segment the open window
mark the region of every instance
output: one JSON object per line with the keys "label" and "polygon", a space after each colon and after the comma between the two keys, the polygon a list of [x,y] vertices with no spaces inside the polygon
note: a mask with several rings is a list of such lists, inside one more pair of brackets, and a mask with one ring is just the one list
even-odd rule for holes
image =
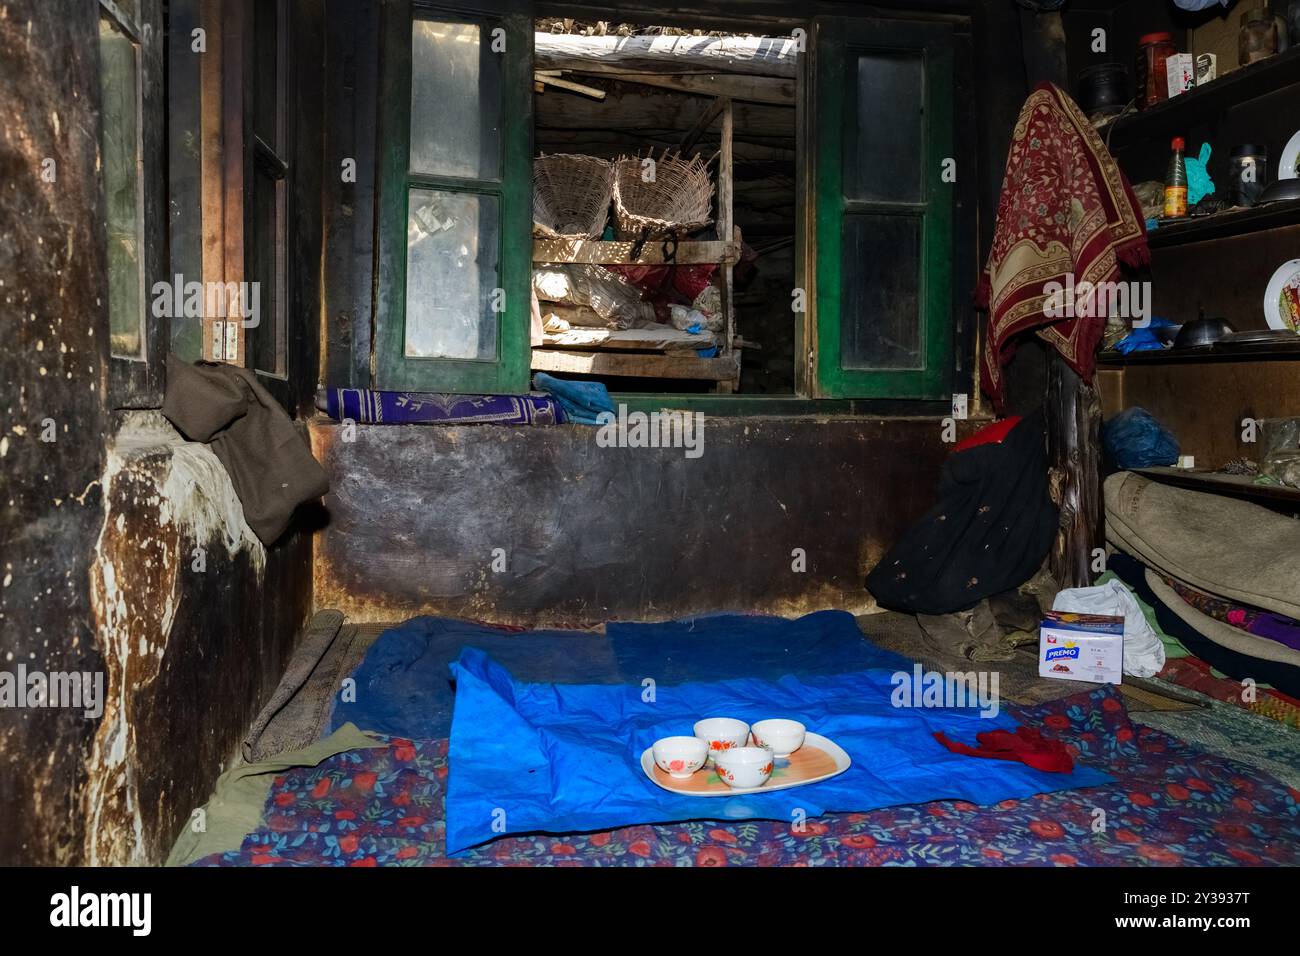
{"label": "open window", "polygon": [[[748,32],[742,19],[733,32],[697,34],[671,27],[620,24],[618,35],[583,36],[565,19],[492,14],[468,2],[454,6],[401,1],[384,6],[381,49],[379,234],[371,383],[376,388],[476,393],[524,391],[533,370],[602,381],[621,395],[681,395],[706,392],[815,398],[939,400],[951,393],[954,375],[954,37],[947,21],[827,19]],[[542,162],[556,155],[586,159],[641,176],[666,158],[706,168],[709,181],[704,214],[687,218],[680,229],[637,232],[613,191],[607,220],[549,236],[537,218]],[[564,295],[568,287],[612,281],[636,286],[616,316]],[[545,282],[564,288],[548,299]]]}
{"label": "open window", "polygon": [[466,392],[519,392],[528,389],[529,288],[531,173],[531,23],[525,16],[501,16],[400,2],[385,6],[382,86],[379,275],[374,379],[379,388]]}

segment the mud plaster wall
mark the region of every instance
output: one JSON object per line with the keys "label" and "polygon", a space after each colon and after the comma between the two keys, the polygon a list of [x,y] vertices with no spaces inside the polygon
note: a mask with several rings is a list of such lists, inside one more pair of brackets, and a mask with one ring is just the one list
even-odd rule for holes
{"label": "mud plaster wall", "polygon": [[[340,425],[312,424],[313,447],[330,475],[329,524],[317,535],[314,590],[317,607],[339,607],[353,620],[396,620],[421,612],[531,625],[593,623],[613,618],[653,619],[726,609],[792,614],[832,606],[860,612],[873,606],[862,579],[901,531],[931,505],[941,461],[948,453],[939,419],[732,419],[706,419],[703,456],[688,460],[681,449],[599,448],[594,427],[356,426],[354,442],[342,441]],[[796,547],[807,553],[806,572],[791,569]],[[506,571],[493,571],[493,550],[505,551]]]}
{"label": "mud plaster wall", "polygon": [[208,446],[184,441],[156,412],[129,415],[110,446],[103,482],[106,510],[90,578],[108,687],[107,702],[91,749],[83,805],[86,863],[159,863],[195,807],[205,802],[218,773],[228,767],[250,722],[278,682],[308,611],[310,546],[306,536],[291,536],[268,551],[247,527],[228,476]]}

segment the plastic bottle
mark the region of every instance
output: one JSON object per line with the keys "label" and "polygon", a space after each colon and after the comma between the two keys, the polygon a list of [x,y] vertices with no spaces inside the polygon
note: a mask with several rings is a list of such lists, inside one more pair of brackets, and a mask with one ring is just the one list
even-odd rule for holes
{"label": "plastic bottle", "polygon": [[1165,182],[1163,214],[1165,218],[1181,218],[1187,216],[1188,195],[1186,170],[1184,162],[1185,140],[1181,137],[1174,137],[1171,142],[1172,153]]}

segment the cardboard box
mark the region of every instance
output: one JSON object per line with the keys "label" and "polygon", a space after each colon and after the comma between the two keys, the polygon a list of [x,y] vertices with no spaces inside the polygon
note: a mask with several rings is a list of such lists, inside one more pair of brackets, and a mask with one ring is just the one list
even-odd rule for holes
{"label": "cardboard box", "polygon": [[1201,53],[1196,56],[1196,85],[1200,86],[1209,83],[1217,78],[1217,55],[1212,53]]}
{"label": "cardboard box", "polygon": [[1196,72],[1195,57],[1189,53],[1171,54],[1166,61],[1167,91],[1170,98],[1174,97],[1194,88],[1196,84]]}
{"label": "cardboard box", "polygon": [[1040,629],[1039,676],[1100,683],[1122,684],[1124,617],[1049,611],[1044,616]]}

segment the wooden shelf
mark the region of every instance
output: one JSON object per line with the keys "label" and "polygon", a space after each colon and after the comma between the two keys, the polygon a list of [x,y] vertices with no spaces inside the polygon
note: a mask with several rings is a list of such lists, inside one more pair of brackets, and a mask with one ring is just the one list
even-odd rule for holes
{"label": "wooden shelf", "polygon": [[1166,467],[1135,469],[1137,473],[1172,484],[1197,490],[1296,505],[1300,505],[1300,490],[1285,485],[1261,484],[1251,477]]}
{"label": "wooden shelf", "polygon": [[1097,358],[1097,366],[1110,368],[1157,364],[1209,362],[1238,362],[1268,360],[1291,360],[1300,359],[1300,334],[1294,343],[1240,344],[1216,345],[1185,349],[1171,349],[1135,352],[1126,355],[1112,350],[1100,352]]}
{"label": "wooden shelf", "polygon": [[1104,141],[1108,140],[1112,151],[1137,143],[1174,133],[1193,125],[1213,119],[1223,110],[1300,81],[1300,46],[1258,62],[1233,70],[1204,85],[1161,102],[1143,111],[1123,115],[1099,127],[1098,132]]}
{"label": "wooden shelf", "polygon": [[1154,249],[1174,246],[1240,235],[1293,225],[1300,224],[1300,199],[1267,203],[1253,207],[1235,208],[1213,215],[1161,223],[1155,230],[1148,233],[1148,245]]}
{"label": "wooden shelf", "polygon": [[668,354],[655,354],[626,352],[574,351],[540,348],[533,348],[531,358],[531,370],[575,374],[702,380],[722,382],[735,380],[739,375],[738,352],[721,355],[715,358],[702,358],[692,352],[680,352]]}
{"label": "wooden shelf", "polygon": [[691,351],[713,347],[717,342],[714,334],[706,330],[693,334],[670,327],[664,327],[618,330],[579,327],[562,332],[544,332],[539,347],[567,350],[603,349],[629,351],[660,351],[664,352]]}
{"label": "wooden shelf", "polygon": [[[665,264],[662,239],[645,242],[634,260],[631,255],[635,242],[625,241],[547,239],[534,239],[532,261],[540,263],[573,263],[592,264],[657,265]],[[672,264],[688,265],[701,264],[735,264],[739,259],[740,246],[738,242],[681,240],[677,244]]]}

